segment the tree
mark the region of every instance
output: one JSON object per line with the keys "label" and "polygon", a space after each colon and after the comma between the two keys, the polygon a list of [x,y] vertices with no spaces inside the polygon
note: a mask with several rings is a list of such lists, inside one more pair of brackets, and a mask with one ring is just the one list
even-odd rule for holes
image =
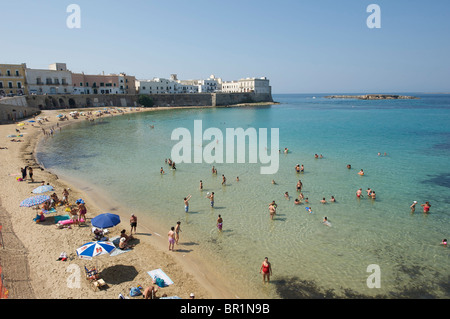
{"label": "tree", "polygon": [[145,107],[153,107],[154,103],[152,99],[152,98],[147,95],[140,95],[138,99],[138,103]]}

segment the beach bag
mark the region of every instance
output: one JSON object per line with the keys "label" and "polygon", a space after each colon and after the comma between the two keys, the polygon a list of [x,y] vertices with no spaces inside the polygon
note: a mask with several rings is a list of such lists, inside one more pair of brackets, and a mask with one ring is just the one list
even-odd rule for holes
{"label": "beach bag", "polygon": [[137,287],[132,287],[130,290],[130,296],[134,297],[137,296],[138,296],[142,294],[139,288]]}

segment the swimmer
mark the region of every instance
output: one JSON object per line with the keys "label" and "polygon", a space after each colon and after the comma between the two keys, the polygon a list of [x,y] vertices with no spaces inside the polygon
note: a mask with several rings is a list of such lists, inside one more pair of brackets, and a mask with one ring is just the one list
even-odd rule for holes
{"label": "swimmer", "polygon": [[417,201],[414,201],[412,205],[410,206],[411,210],[411,213],[414,213],[415,211],[415,207],[417,203]]}
{"label": "swimmer", "polygon": [[200,182],[199,189],[202,190],[203,190],[203,183],[201,179]]}
{"label": "swimmer", "polygon": [[377,198],[376,197],[375,191],[372,191],[371,195],[370,196],[373,200]]}
{"label": "swimmer", "polygon": [[301,201],[302,200],[304,199],[304,195],[300,192],[298,197]]}
{"label": "swimmer", "polygon": [[297,183],[297,187],[296,185],[297,189],[298,190],[296,191],[301,192],[302,188],[302,184],[303,185],[300,179]]}
{"label": "swimmer", "polygon": [[305,197],[305,203],[308,203],[309,202],[307,197],[306,199]]}
{"label": "swimmer", "polygon": [[324,197],[320,202],[323,204],[326,204],[326,201]]}
{"label": "swimmer", "polygon": [[300,171],[300,166],[298,163],[295,167],[296,172],[299,173]]}
{"label": "swimmer", "polygon": [[430,208],[431,206],[429,202],[428,201],[424,204],[421,204],[421,205],[423,208],[423,213],[429,213]]}
{"label": "swimmer", "polygon": [[323,222],[321,222],[327,226],[331,226],[331,225],[326,216],[325,215]]}
{"label": "swimmer", "polygon": [[273,179],[271,183],[275,185],[276,183]]}
{"label": "swimmer", "polygon": [[446,247],[447,247],[447,239],[443,239],[441,243],[440,244]]}
{"label": "swimmer", "polygon": [[286,193],[284,195],[287,200],[290,200],[290,196],[289,196],[288,192],[284,192]]}
{"label": "swimmer", "polygon": [[361,169],[359,173],[358,171],[358,175],[363,176],[364,174],[363,169]]}
{"label": "swimmer", "polygon": [[294,202],[295,205],[298,205],[302,203],[299,199],[295,199]]}
{"label": "swimmer", "polygon": [[362,196],[362,189],[361,188],[357,190],[356,194],[357,198],[361,198]]}
{"label": "swimmer", "polygon": [[225,187],[226,183],[226,179],[223,173],[222,175],[222,185],[224,185]]}
{"label": "swimmer", "polygon": [[368,188],[366,191],[368,197],[370,197],[372,192],[371,188]]}
{"label": "swimmer", "polygon": [[286,154],[289,152],[288,148],[285,148],[284,151],[285,155]]}
{"label": "swimmer", "polygon": [[206,198],[210,199],[210,204],[213,209],[214,206],[214,192],[211,193],[211,195],[208,191]]}
{"label": "swimmer", "polygon": [[310,213],[312,213],[312,208],[310,207],[305,207],[306,211]]}
{"label": "swimmer", "polygon": [[164,169],[163,171],[163,167],[161,167],[160,170],[160,174],[165,174]]}
{"label": "swimmer", "polygon": [[302,172],[303,174],[304,170],[304,165],[302,164],[300,168],[300,172]]}
{"label": "swimmer", "polygon": [[219,213],[218,218],[216,224],[218,229],[220,230],[218,231],[222,231],[223,224],[223,220],[220,214]]}
{"label": "swimmer", "polygon": [[315,154],[314,156],[316,159],[319,158],[318,154]]}
{"label": "swimmer", "polygon": [[332,202],[336,202],[335,198],[333,197],[335,196],[331,196],[330,202],[331,201]]}
{"label": "swimmer", "polygon": [[236,180],[238,183],[239,181],[239,177],[237,175]]}
{"label": "swimmer", "polygon": [[351,169],[351,165],[349,164],[347,164],[347,168],[350,169]]}
{"label": "swimmer", "polygon": [[269,211],[270,217],[273,221],[273,217],[276,213],[276,206],[272,205],[269,205]]}
{"label": "swimmer", "polygon": [[189,200],[191,199],[191,195],[188,195],[188,196],[184,198],[185,210],[186,214],[188,212],[189,208]]}

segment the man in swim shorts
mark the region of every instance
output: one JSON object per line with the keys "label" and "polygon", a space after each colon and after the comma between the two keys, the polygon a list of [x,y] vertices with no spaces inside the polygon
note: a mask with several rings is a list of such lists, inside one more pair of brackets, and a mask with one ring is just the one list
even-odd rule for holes
{"label": "man in swim shorts", "polygon": [[184,198],[185,210],[186,214],[188,212],[189,208],[189,204],[188,200],[189,201],[191,197],[191,195],[188,195],[188,196]]}
{"label": "man in swim shorts", "polygon": [[133,213],[130,218],[130,224],[131,228],[130,235],[132,234],[134,228],[134,230],[136,235],[137,219],[137,218]]}

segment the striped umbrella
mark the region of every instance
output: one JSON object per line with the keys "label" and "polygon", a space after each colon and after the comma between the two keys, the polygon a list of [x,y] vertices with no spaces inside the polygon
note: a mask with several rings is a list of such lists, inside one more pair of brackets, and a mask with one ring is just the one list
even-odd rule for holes
{"label": "striped umbrella", "polygon": [[54,190],[52,186],[50,185],[43,185],[41,186],[40,186],[36,188],[32,191],[33,193],[38,194],[47,192],[52,191]]}
{"label": "striped umbrella", "polygon": [[84,259],[91,259],[96,256],[104,254],[109,254],[116,248],[112,242],[106,241],[93,241],[95,242],[90,242],[83,245],[77,249],[76,250],[78,257]]}
{"label": "striped umbrella", "polygon": [[46,195],[36,195],[38,196],[31,197],[24,200],[20,203],[20,206],[23,207],[29,207],[41,204],[49,200],[50,200],[50,196]]}

